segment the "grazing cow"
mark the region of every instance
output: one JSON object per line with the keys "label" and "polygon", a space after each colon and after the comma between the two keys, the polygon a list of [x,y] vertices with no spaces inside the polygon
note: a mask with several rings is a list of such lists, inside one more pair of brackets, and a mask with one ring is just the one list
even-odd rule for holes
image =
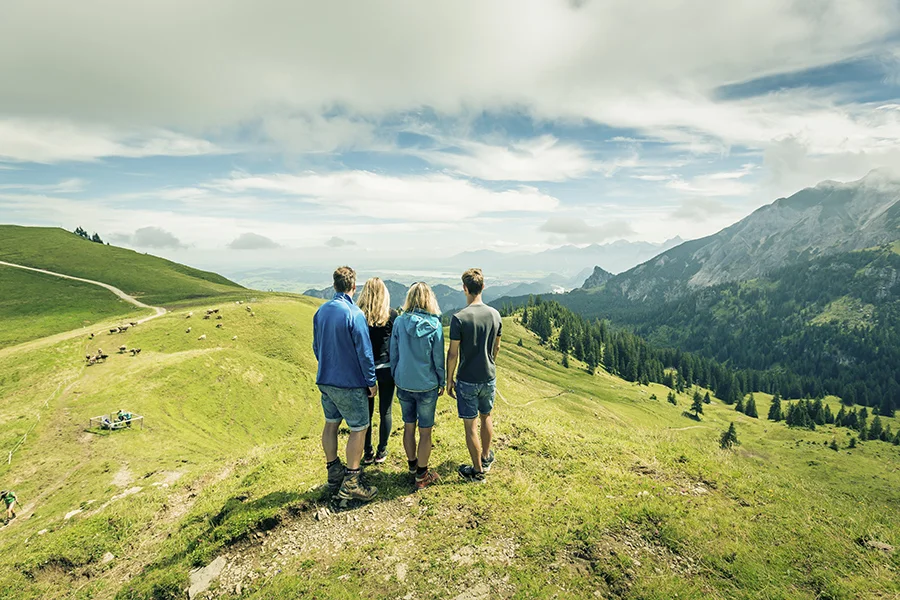
{"label": "grazing cow", "polygon": [[210,315],[208,314],[204,315],[203,318],[204,320],[208,320],[210,319]]}
{"label": "grazing cow", "polygon": [[198,340],[205,340],[207,336],[206,335],[205,333],[198,338]]}
{"label": "grazing cow", "polygon": [[222,320],[223,318],[223,316],[221,315],[217,315],[216,318],[216,320]]}
{"label": "grazing cow", "polygon": [[119,347],[119,352],[120,354],[124,354],[127,350],[127,349],[126,345],[123,345]]}
{"label": "grazing cow", "polygon": [[236,341],[238,336],[236,335],[232,337],[232,341]]}
{"label": "grazing cow", "polygon": [[132,326],[133,327],[138,325],[138,323],[136,322],[130,322],[130,326]]}
{"label": "grazing cow", "polygon": [[244,308],[249,312],[253,311],[252,310],[252,307],[249,305],[248,305]]}
{"label": "grazing cow", "polygon": [[184,318],[189,319],[193,316],[193,312],[189,312],[186,316],[186,317]]}
{"label": "grazing cow", "polygon": [[110,335],[111,334],[115,334],[119,332],[119,328],[117,327],[109,330]]}
{"label": "grazing cow", "polygon": [[185,332],[188,333],[190,333],[192,329],[191,327],[188,327]]}
{"label": "grazing cow", "polygon": [[94,333],[91,333],[89,336],[90,341],[91,340],[94,339]]}
{"label": "grazing cow", "polygon": [[255,313],[251,311],[249,315],[249,316],[254,317],[255,317]]}
{"label": "grazing cow", "polygon": [[124,325],[126,326],[120,326],[119,328],[119,332],[123,333],[127,331],[129,327],[130,326]]}
{"label": "grazing cow", "polygon": [[216,325],[216,328],[219,329],[223,328],[223,324],[221,323],[220,323]]}
{"label": "grazing cow", "polygon": [[141,352],[141,349],[139,348],[132,348],[130,351],[133,357],[134,356],[135,356]]}

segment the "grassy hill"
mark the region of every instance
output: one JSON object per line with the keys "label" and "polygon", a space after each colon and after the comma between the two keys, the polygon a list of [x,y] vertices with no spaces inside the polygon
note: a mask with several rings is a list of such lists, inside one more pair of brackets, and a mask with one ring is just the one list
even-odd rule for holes
{"label": "grassy hill", "polygon": [[65,331],[95,324],[99,321],[115,318],[129,318],[150,314],[119,298],[107,290],[94,285],[0,265],[0,348]]}
{"label": "grassy hill", "polygon": [[[0,355],[0,449],[15,450],[10,465],[0,464],[0,487],[14,487],[23,503],[22,517],[0,532],[0,598],[184,598],[190,571],[220,558],[224,568],[208,594],[224,598],[532,598],[885,598],[900,594],[900,554],[879,549],[876,543],[900,546],[900,448],[881,442],[866,442],[851,450],[845,429],[797,430],[744,416],[714,399],[699,422],[682,416],[690,398],[679,395],[677,407],[664,402],[667,387],[633,385],[602,372],[592,377],[577,366],[562,368],[559,355],[543,346],[512,317],[505,320],[496,405],[497,464],[484,485],[461,484],[454,468],[468,456],[452,400],[439,399],[433,462],[443,479],[436,487],[413,495],[401,449],[398,406],[388,462],[367,472],[380,491],[378,501],[362,509],[331,515],[319,509],[324,470],[319,440],[322,418],[315,386],[310,324],[318,299],[268,294],[253,304],[254,317],[242,306],[221,302],[223,330],[213,320],[185,319],[187,307],[108,340],[72,340]],[[146,427],[104,435],[86,431],[87,418],[121,408],[146,415]],[[80,356],[97,345],[110,349],[122,343],[143,348],[139,356],[113,354],[106,364],[85,367]],[[718,448],[718,436],[734,420],[741,445],[729,452]],[[766,414],[769,397],[757,394],[760,414]],[[826,446],[834,437],[842,448],[837,453]]]}
{"label": "grassy hill", "polygon": [[114,286],[150,305],[162,305],[181,300],[219,295],[240,290],[240,286],[217,274],[195,269],[160,258],[117,247],[90,242],[60,228],[43,228],[0,225],[0,260],[103,282]]}

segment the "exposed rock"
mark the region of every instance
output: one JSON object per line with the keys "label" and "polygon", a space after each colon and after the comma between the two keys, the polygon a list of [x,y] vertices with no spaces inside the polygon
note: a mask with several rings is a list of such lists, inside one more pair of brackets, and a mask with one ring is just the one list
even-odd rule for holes
{"label": "exposed rock", "polygon": [[219,576],[226,565],[226,561],[223,556],[218,557],[205,567],[194,570],[190,574],[190,586],[188,592],[189,598],[192,599],[197,597],[204,592],[208,590],[213,581]]}
{"label": "exposed rock", "polygon": [[84,511],[83,510],[83,509],[78,508],[80,509],[76,509],[69,512],[64,516],[64,520],[68,520],[78,514]]}

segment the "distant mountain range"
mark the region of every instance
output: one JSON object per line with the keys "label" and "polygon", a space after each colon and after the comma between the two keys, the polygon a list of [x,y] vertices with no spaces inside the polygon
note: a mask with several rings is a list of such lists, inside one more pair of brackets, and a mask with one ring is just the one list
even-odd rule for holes
{"label": "distant mountain range", "polygon": [[[485,302],[490,302],[502,297],[535,295],[552,293],[551,285],[540,282],[492,286],[486,286],[484,293]],[[443,314],[448,314],[466,306],[466,298],[460,287],[455,288],[442,284],[431,285]],[[391,298],[391,305],[396,308],[404,304],[408,289],[407,285],[388,279],[385,283]],[[304,295],[325,299],[333,298],[334,290],[331,286],[326,288],[305,290]]]}
{"label": "distant mountain range", "polygon": [[576,276],[579,280],[576,286],[589,275],[593,267],[598,265],[607,271],[618,273],[630,268],[684,242],[679,236],[661,243],[617,241],[606,244],[594,244],[584,247],[568,245],[536,253],[506,253],[487,250],[481,250],[462,253],[451,258],[444,267],[459,270],[474,266],[480,267],[487,272],[508,274],[515,273],[556,273],[568,278]]}
{"label": "distant mountain range", "polygon": [[605,282],[588,281],[588,288],[603,285],[606,292],[633,300],[676,299],[691,290],[726,282],[752,279],[780,267],[826,255],[873,247],[900,239],[900,182],[881,171],[873,171],[863,179],[848,183],[827,181],[762,207],[741,221],[709,237],[686,242]]}

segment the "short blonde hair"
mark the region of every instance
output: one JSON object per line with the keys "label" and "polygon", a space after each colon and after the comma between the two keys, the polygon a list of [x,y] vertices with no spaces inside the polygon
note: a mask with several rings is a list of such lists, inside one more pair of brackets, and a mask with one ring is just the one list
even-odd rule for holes
{"label": "short blonde hair", "polygon": [[480,268],[471,268],[464,272],[461,279],[469,294],[476,296],[483,291],[484,285],[484,277]]}
{"label": "short blonde hair", "polygon": [[435,295],[431,288],[426,283],[420,282],[412,285],[408,291],[405,303],[403,307],[403,312],[410,312],[413,310],[418,309],[433,315],[439,315],[441,314],[439,305]]}
{"label": "short blonde hair", "polygon": [[377,276],[366,281],[358,298],[357,304],[364,314],[369,325],[375,327],[382,327],[390,320],[390,296],[389,291],[383,281]]}

